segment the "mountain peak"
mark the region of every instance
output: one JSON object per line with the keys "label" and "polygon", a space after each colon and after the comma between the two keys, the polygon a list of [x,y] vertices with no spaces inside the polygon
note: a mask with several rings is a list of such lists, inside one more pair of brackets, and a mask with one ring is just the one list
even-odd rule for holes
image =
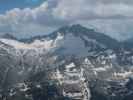
{"label": "mountain peak", "polygon": [[89,29],[79,24],[72,24],[74,25],[69,25],[62,27],[58,30],[58,32],[65,33],[78,33],[76,34],[81,33],[86,33],[86,31],[93,32],[94,32],[94,29]]}
{"label": "mountain peak", "polygon": [[83,25],[78,24],[74,24],[69,27],[74,28],[86,28],[82,26]]}
{"label": "mountain peak", "polygon": [[89,29],[79,24],[74,24],[70,26],[71,28],[76,29],[86,29],[94,31],[94,29]]}
{"label": "mountain peak", "polygon": [[89,39],[91,39],[97,41],[99,43],[103,44],[107,47],[113,49],[117,49],[119,46],[119,42],[116,40],[104,34],[105,33],[98,32],[93,29],[87,28],[79,24],[73,24],[75,25],[70,25],[62,27],[57,30],[50,35],[52,38],[57,38],[58,34],[56,33],[61,33],[63,35],[71,34],[76,37],[78,37],[82,39],[85,37]]}

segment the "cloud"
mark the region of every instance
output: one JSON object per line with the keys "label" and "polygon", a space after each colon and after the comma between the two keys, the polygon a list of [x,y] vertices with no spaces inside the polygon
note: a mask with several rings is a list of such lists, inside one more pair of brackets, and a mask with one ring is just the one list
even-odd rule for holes
{"label": "cloud", "polygon": [[101,19],[111,19],[128,18],[133,18],[133,6],[131,5],[129,5],[123,2],[119,2],[118,4],[118,2],[114,3],[113,1],[111,2],[105,3],[105,0],[100,0],[100,2],[96,2],[96,0],[94,0],[92,3],[92,0],[58,0],[60,1],[57,6],[54,10],[55,15],[63,19],[72,20],[84,20]]}
{"label": "cloud", "polygon": [[[121,20],[118,22],[122,23],[120,22],[127,19],[129,20],[133,18],[133,1],[131,0],[98,0],[100,1],[96,0],[48,0],[39,6],[35,8],[24,8],[26,9],[15,8],[8,11],[5,14],[1,15],[0,16],[0,33],[8,32],[8,33],[12,32],[13,33],[31,33],[31,34],[48,32],[49,31],[58,27],[68,24],[75,23],[79,21],[92,21],[97,22],[94,20]],[[99,25],[99,23],[95,23],[95,24]]]}
{"label": "cloud", "polygon": [[113,20],[115,19],[106,20],[102,20],[98,19],[96,20],[92,20],[77,22],[80,23],[85,26],[89,28],[92,28],[99,32],[105,33],[105,34],[110,36],[116,39],[121,41],[129,38],[133,37],[133,27],[132,29],[133,23],[133,18],[132,20],[130,19],[121,19]]}
{"label": "cloud", "polygon": [[[5,14],[1,15],[0,16],[0,33],[10,32],[19,33],[25,32],[30,33],[28,32],[32,33],[39,32],[40,34],[40,30],[42,32],[47,32],[47,29],[51,29],[52,28],[60,26],[58,25],[63,25],[68,23],[64,21],[54,17],[52,13],[52,12],[54,5],[55,4],[50,4],[50,2],[53,3],[49,0],[48,2],[45,2],[38,7],[32,9],[30,8],[21,9],[19,8],[15,8],[6,12]],[[31,32],[31,28],[32,30],[34,32]]]}

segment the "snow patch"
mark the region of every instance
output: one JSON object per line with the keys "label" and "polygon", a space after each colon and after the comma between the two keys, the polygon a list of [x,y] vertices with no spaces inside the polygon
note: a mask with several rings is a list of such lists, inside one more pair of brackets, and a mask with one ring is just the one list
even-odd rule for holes
{"label": "snow patch", "polygon": [[58,36],[55,41],[51,39],[52,40],[48,39],[40,40],[36,40],[31,43],[26,43],[20,42],[16,40],[7,39],[1,38],[0,41],[2,41],[4,43],[14,47],[14,48],[19,49],[42,49],[49,50],[56,47],[59,40],[64,38],[62,37],[64,36],[59,35]]}
{"label": "snow patch", "polygon": [[132,75],[133,73],[133,72],[130,71],[126,71],[122,73],[114,73],[114,76],[117,77],[126,78]]}

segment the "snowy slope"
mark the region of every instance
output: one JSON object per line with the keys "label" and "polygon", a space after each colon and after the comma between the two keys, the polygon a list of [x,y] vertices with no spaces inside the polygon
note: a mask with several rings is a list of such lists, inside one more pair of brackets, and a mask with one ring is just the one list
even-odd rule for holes
{"label": "snowy slope", "polygon": [[52,48],[56,47],[57,42],[56,44],[56,42],[60,40],[62,37],[59,36],[59,38],[58,36],[56,40],[46,40],[48,39],[44,40],[46,39],[42,40],[35,40],[31,43],[27,43],[21,42],[16,40],[8,39],[1,38],[0,41],[11,46],[12,46],[17,49],[38,49],[42,48],[48,50]]}

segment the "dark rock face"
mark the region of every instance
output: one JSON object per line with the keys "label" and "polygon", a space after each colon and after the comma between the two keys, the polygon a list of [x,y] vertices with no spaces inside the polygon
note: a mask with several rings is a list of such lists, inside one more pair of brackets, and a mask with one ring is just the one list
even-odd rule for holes
{"label": "dark rock face", "polygon": [[[34,83],[30,84],[29,82],[29,84],[23,83],[25,84],[21,87],[12,87],[7,91],[2,91],[0,99],[3,100],[50,100],[48,99],[53,100],[64,100],[65,96],[64,98],[63,95],[62,96],[59,90],[61,89],[55,85],[49,85],[48,83],[38,84],[37,85]],[[26,85],[27,87],[24,86]]]}
{"label": "dark rock face", "polygon": [[18,39],[14,36],[10,34],[6,33],[6,34],[0,36],[2,38],[11,39],[16,40]]}
{"label": "dark rock face", "polygon": [[[106,83],[106,85],[100,86],[98,85],[100,84],[98,82],[94,83],[91,84],[98,84],[94,87],[91,87],[91,92],[92,96],[91,100],[98,100],[100,97],[100,100],[111,100],[109,99],[114,100],[131,100],[133,96],[133,92],[132,88],[128,88],[131,86],[132,82],[130,81],[129,81],[124,84],[122,82],[110,81],[111,82],[107,82]],[[102,82],[103,83],[105,83],[105,82]],[[101,81],[100,83],[101,84]],[[101,90],[98,90],[99,89]]]}

